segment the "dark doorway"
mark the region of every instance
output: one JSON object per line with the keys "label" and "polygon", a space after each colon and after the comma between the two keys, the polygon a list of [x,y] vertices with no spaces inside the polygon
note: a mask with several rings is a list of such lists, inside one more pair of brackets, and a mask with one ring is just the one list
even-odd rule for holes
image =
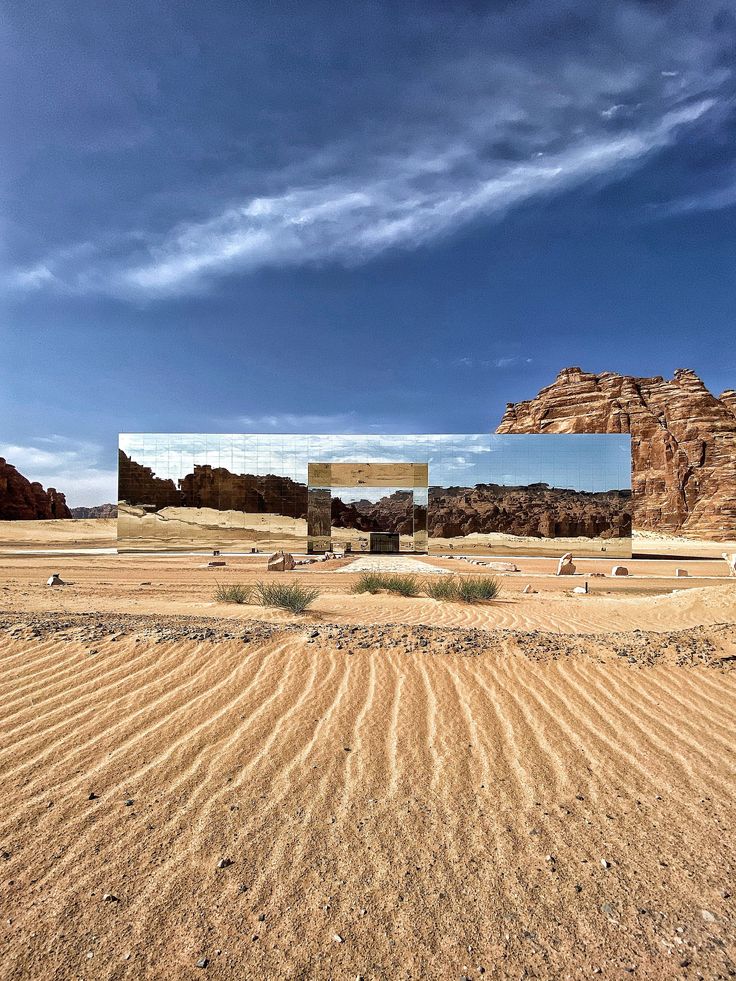
{"label": "dark doorway", "polygon": [[369,549],[371,553],[398,553],[400,550],[400,539],[398,533],[376,532],[371,532],[369,536]]}

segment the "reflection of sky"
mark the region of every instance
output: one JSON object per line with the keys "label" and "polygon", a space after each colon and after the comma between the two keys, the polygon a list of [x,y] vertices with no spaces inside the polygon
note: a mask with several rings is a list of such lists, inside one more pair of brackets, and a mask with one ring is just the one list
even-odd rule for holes
{"label": "reflection of sky", "polygon": [[[630,488],[630,436],[618,434],[582,435],[555,434],[531,435],[451,434],[433,435],[309,435],[245,434],[120,434],[120,447],[137,462],[152,469],[158,477],[176,480],[193,470],[195,463],[227,468],[231,473],[278,474],[306,484],[308,462],[429,462],[429,485],[466,486],[482,483],[518,485],[545,481],[551,486],[593,491]],[[363,489],[350,498],[373,497]]]}

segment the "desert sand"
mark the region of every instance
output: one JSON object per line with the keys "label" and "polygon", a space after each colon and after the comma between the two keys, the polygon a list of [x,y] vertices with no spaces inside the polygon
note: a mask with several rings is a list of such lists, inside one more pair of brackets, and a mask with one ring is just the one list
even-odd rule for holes
{"label": "desert sand", "polygon": [[[726,978],[736,970],[734,943],[736,680],[736,583],[717,559],[690,562],[686,580],[673,577],[678,561],[633,560],[628,579],[593,576],[611,563],[583,559],[578,577],[557,579],[550,559],[520,559],[521,572],[504,575],[499,599],[476,606],[382,595],[353,595],[349,559],[323,562],[267,577],[264,556],[227,558],[225,567],[208,568],[205,556],[25,555],[0,556],[0,897],[1,978],[445,979],[450,978]],[[300,617],[280,611],[214,602],[214,583],[265,579],[305,582],[322,590],[313,610]],[[457,559],[415,561],[465,575],[483,571]],[[67,585],[45,587],[49,572],[59,572]],[[590,595],[571,593],[587,577]]]}

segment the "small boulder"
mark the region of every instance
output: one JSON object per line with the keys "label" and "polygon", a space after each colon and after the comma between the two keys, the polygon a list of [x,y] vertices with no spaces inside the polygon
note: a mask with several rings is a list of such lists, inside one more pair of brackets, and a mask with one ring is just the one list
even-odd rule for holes
{"label": "small boulder", "polygon": [[688,577],[689,575],[688,571],[684,569],[678,567],[675,571],[675,577]]}
{"label": "small boulder", "polygon": [[490,562],[478,563],[484,565],[490,569],[500,572],[516,572],[520,571],[516,564],[509,562],[500,562],[488,561]]}
{"label": "small boulder", "polygon": [[268,571],[289,571],[294,569],[296,564],[292,554],[281,551],[270,556],[268,560],[267,567]]}
{"label": "small boulder", "polygon": [[58,573],[53,573],[48,579],[46,585],[49,586],[55,586],[64,585],[63,581]]}
{"label": "small boulder", "polygon": [[207,564],[208,567],[221,567],[226,566],[226,562],[221,560],[215,561],[209,561]]}
{"label": "small boulder", "polygon": [[583,585],[574,587],[573,592],[579,594],[588,594],[588,586],[587,582]]}
{"label": "small boulder", "polygon": [[530,585],[532,584],[527,584],[522,591],[523,594],[535,594],[537,591]]}
{"label": "small boulder", "polygon": [[627,567],[623,566],[615,566],[612,568],[611,575],[614,577],[625,576],[629,576],[629,571]]}
{"label": "small boulder", "polygon": [[557,576],[568,575],[574,575],[576,571],[576,567],[572,560],[573,558],[572,553],[566,553],[559,559],[556,574]]}
{"label": "small boulder", "polygon": [[725,552],[721,554],[728,566],[729,571],[729,575],[736,576],[736,553],[727,553]]}

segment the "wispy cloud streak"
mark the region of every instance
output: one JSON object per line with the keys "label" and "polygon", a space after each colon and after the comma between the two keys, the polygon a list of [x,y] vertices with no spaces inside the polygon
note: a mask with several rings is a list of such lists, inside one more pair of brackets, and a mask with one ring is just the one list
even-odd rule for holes
{"label": "wispy cloud streak", "polygon": [[[611,177],[651,152],[671,144],[679,128],[697,120],[713,106],[713,99],[701,99],[666,113],[658,120],[636,130],[583,140],[556,153],[540,154],[526,161],[500,167],[496,160],[484,165],[472,145],[460,150],[456,144],[433,156],[417,155],[404,161],[384,161],[376,173],[367,179],[347,178],[295,187],[278,196],[253,198],[241,205],[231,206],[207,220],[180,225],[166,235],[111,261],[101,254],[79,266],[75,255],[51,256],[15,274],[15,285],[25,289],[46,287],[53,283],[72,291],[109,293],[126,296],[158,297],[201,289],[210,277],[265,267],[329,262],[358,263],[391,248],[417,248],[479,218],[496,217],[535,197],[557,193],[591,178]],[[79,250],[89,260],[90,249]]]}

